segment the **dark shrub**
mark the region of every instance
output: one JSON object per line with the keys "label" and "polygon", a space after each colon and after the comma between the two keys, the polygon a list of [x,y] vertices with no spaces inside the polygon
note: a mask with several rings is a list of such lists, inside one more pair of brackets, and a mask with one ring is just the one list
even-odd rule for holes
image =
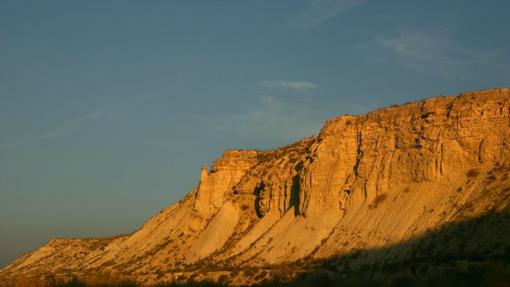
{"label": "dark shrub", "polygon": [[387,197],[387,195],[385,194],[381,194],[377,196],[376,197],[373,201],[369,206],[370,209],[374,209],[378,207],[378,205],[384,201]]}
{"label": "dark shrub", "polygon": [[473,168],[471,169],[467,172],[467,176],[470,177],[477,177],[480,173],[481,172],[477,169]]}

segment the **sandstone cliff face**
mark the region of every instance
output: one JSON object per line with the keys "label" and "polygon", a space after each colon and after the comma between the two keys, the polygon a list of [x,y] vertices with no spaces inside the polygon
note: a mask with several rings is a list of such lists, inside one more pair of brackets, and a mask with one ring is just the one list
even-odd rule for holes
{"label": "sandstone cliff face", "polygon": [[200,181],[196,195],[196,199],[194,203],[194,207],[197,212],[204,217],[208,217],[219,210],[222,206],[227,192],[232,192],[232,190],[239,181],[249,170],[256,162],[257,151],[252,151],[226,150],[223,157],[214,162],[210,172],[205,165],[201,171]]}
{"label": "sandstone cliff face", "polygon": [[0,277],[5,279],[51,273],[55,274],[106,272],[128,276],[146,284],[183,278],[216,279],[221,275],[226,275],[230,284],[252,283],[266,279],[271,275],[250,277],[242,273],[232,271],[232,266],[243,268],[269,268],[274,265],[324,259],[390,246],[395,248],[334,263],[337,270],[351,270],[385,262],[402,261],[428,256],[463,253],[497,257],[510,250],[510,226],[504,221],[490,220],[484,223],[484,233],[473,231],[482,227],[472,224],[463,229],[464,238],[444,238],[440,248],[431,245],[439,239],[425,236],[450,224],[476,219],[487,214],[507,214],[510,204],[510,89],[497,89],[463,94],[456,97],[440,97],[382,109],[360,116],[343,116],[329,120],[318,135],[272,151],[229,150],[208,169],[202,168],[199,185],[182,200],[149,220],[142,228],[130,235],[104,239],[52,240],[46,245],[22,257],[3,270]]}

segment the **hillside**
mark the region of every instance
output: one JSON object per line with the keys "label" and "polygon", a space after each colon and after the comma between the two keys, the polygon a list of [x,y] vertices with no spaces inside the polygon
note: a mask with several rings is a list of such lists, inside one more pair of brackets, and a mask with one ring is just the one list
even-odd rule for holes
{"label": "hillside", "polygon": [[181,200],[153,217],[134,233],[113,238],[95,239],[55,239],[12,263],[0,273],[0,280],[7,282],[25,277],[43,278],[50,274],[61,276],[107,273],[132,279],[148,285],[160,282],[217,280],[234,285],[261,283],[276,276],[288,278],[317,269],[334,277],[363,271],[374,278],[386,272],[437,273],[454,265],[468,266],[482,262],[503,262],[502,268],[509,268],[510,248],[510,88],[465,93],[458,96],[439,97],[380,109],[361,116],[346,115],[329,120],[317,136],[303,139],[293,144],[269,151],[247,150],[228,150],[209,167],[202,167],[199,184]]}

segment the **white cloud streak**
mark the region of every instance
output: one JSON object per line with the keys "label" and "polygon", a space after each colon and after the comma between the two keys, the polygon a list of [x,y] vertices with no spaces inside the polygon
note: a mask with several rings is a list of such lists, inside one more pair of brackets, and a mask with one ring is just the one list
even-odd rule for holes
{"label": "white cloud streak", "polygon": [[304,12],[293,17],[283,25],[284,28],[288,28],[306,31],[310,30],[320,25],[329,19],[334,17],[368,1],[369,0],[311,0],[308,6]]}
{"label": "white cloud streak", "polygon": [[42,141],[61,136],[72,131],[73,130],[62,129],[60,130],[49,131],[43,134],[29,138],[11,142],[0,144],[0,150],[5,149],[13,148],[19,146],[36,142]]}
{"label": "white cloud streak", "polygon": [[312,119],[308,118],[309,114],[305,113],[305,111],[298,107],[289,105],[285,103],[277,98],[270,95],[264,95],[260,97],[261,106],[245,114],[233,115],[224,117],[220,124],[216,127],[219,131],[232,134],[243,134],[249,131],[249,136],[259,137],[264,135],[267,136],[285,139],[294,139],[316,133],[318,128],[322,122],[316,122]]}
{"label": "white cloud streak", "polygon": [[255,144],[261,144],[256,140],[263,139],[264,144],[271,140],[284,143],[310,135],[317,134],[325,119],[320,116],[322,113],[310,110],[308,107],[304,107],[286,102],[272,95],[266,94],[258,97],[260,103],[245,113],[233,114],[228,114],[212,117],[194,117],[195,120],[199,120],[205,124],[210,125],[211,130],[226,137],[229,137],[247,140]]}
{"label": "white cloud streak", "polygon": [[499,61],[504,55],[503,51],[492,50],[488,51],[472,50],[459,45],[448,38],[440,35],[435,35],[419,31],[404,31],[395,37],[380,37],[376,38],[376,43],[381,47],[385,49],[393,55],[389,60],[398,64],[416,69],[423,72],[433,73],[448,78],[467,80],[471,78],[470,73],[476,73],[482,66],[492,64],[497,65]]}
{"label": "white cloud streak", "polygon": [[453,65],[475,63],[484,62],[493,60],[498,56],[496,52],[492,51],[488,52],[471,50],[460,47],[448,39],[432,35],[419,31],[403,31],[398,37],[390,38],[377,38],[377,42],[384,47],[392,50],[399,55],[421,61],[427,61],[445,65]]}
{"label": "white cloud streak", "polygon": [[107,106],[109,107],[102,108],[72,120],[65,122],[61,127],[50,130],[38,135],[32,137],[5,143],[0,143],[0,150],[7,149],[38,142],[47,140],[59,137],[72,132],[79,128],[81,123],[88,121],[96,119],[104,116],[108,114],[114,106]]}
{"label": "white cloud streak", "polygon": [[319,87],[315,84],[307,81],[293,81],[281,80],[278,80],[274,81],[264,81],[260,82],[257,86],[264,88],[278,90],[284,90],[298,92],[306,92],[314,90],[318,88]]}

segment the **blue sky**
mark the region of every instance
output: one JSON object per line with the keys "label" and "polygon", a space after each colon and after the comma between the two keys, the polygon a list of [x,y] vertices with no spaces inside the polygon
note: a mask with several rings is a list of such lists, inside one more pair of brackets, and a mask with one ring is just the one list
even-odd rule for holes
{"label": "blue sky", "polygon": [[209,164],[227,148],[273,148],[319,132],[324,121],[335,115],[364,113],[374,108],[433,96],[455,94],[463,91],[510,86],[510,38],[508,34],[509,1],[326,0],[250,1],[5,1],[0,2],[0,234],[0,266],[56,237],[104,236],[132,232],[151,216],[183,196],[197,183],[200,165]]}

